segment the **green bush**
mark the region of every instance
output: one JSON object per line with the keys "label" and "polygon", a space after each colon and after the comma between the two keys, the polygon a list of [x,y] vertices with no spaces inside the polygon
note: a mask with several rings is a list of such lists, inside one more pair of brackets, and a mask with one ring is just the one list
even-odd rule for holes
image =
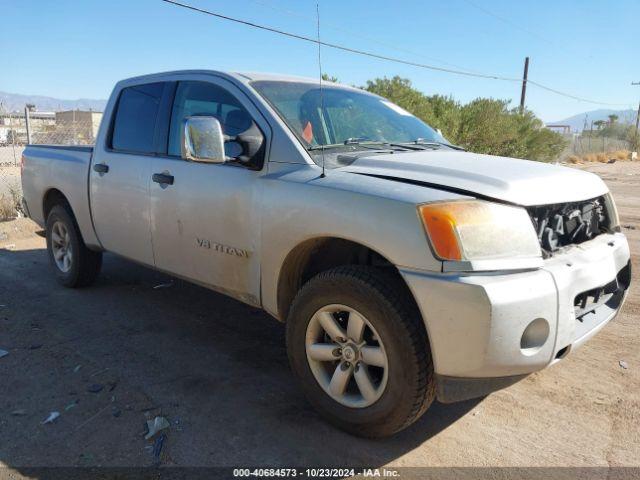
{"label": "green bush", "polygon": [[543,123],[531,111],[526,111],[521,114],[518,109],[508,109],[509,101],[486,98],[479,98],[464,105],[451,98],[438,95],[428,96],[413,88],[410,80],[397,77],[390,78],[379,78],[369,81],[363,89],[387,98],[441,131],[448,140],[473,152],[543,161],[555,161],[568,143],[563,136],[544,127]]}

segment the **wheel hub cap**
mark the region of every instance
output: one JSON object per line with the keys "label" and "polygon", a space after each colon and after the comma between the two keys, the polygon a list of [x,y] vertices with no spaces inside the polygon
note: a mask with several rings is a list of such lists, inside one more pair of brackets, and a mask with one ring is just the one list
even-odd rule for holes
{"label": "wheel hub cap", "polygon": [[310,368],[318,384],[331,398],[343,405],[353,408],[362,408],[372,405],[381,397],[386,387],[388,375],[388,361],[382,340],[370,322],[361,314],[354,309],[343,305],[333,304],[322,308],[313,315],[307,327],[305,343],[307,358]]}
{"label": "wheel hub cap", "polygon": [[357,354],[355,348],[351,346],[347,346],[343,348],[342,352],[342,356],[345,361],[349,362],[353,362],[356,358]]}
{"label": "wheel hub cap", "polygon": [[72,247],[70,234],[66,226],[63,222],[58,221],[53,224],[51,232],[51,249],[54,261],[58,269],[66,273],[71,269],[72,261]]}

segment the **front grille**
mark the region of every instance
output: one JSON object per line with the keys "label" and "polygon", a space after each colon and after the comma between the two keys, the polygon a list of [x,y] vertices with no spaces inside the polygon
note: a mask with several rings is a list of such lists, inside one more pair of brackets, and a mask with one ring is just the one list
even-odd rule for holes
{"label": "front grille", "polygon": [[574,300],[574,306],[576,314],[576,318],[581,321],[583,316],[593,311],[601,305],[606,304],[614,295],[620,291],[621,287],[618,282],[617,278],[606,285],[583,292],[577,295]]}
{"label": "front grille", "polygon": [[528,211],[537,233],[541,248],[547,257],[562,248],[571,245],[579,244],[592,239],[601,234],[609,231],[610,223],[606,208],[605,196],[586,201],[529,207]]}
{"label": "front grille", "polygon": [[631,264],[630,262],[619,271],[615,279],[605,285],[581,292],[574,297],[574,307],[576,318],[579,322],[584,322],[588,314],[593,313],[597,313],[598,308],[605,305],[612,309],[616,309],[619,307],[625,292],[630,287],[631,269]]}

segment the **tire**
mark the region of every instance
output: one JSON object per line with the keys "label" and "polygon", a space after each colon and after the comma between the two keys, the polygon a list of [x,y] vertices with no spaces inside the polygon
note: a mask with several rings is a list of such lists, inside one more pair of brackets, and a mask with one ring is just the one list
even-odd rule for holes
{"label": "tire", "polygon": [[[304,285],[295,298],[287,319],[286,335],[288,355],[291,367],[309,401],[323,417],[336,426],[354,435],[372,438],[389,436],[409,426],[423,414],[434,400],[436,388],[431,354],[427,337],[420,313],[407,288],[397,276],[383,270],[364,266],[342,266],[319,274]],[[359,382],[350,379],[342,397],[332,389],[332,379],[339,374],[337,368],[346,371],[344,365],[352,365],[354,377],[366,358],[361,347],[355,364],[345,360],[348,353],[346,343],[339,343],[344,347],[333,351],[332,355],[343,355],[334,362],[325,359],[317,362],[309,356],[318,343],[329,342],[332,338],[325,330],[317,336],[319,318],[323,315],[325,310],[344,327],[342,332],[347,332],[354,312],[366,321],[365,336],[369,330],[369,340],[381,347],[386,357],[385,369],[371,365],[364,368],[375,389],[373,395],[370,389],[361,389]],[[331,313],[336,308],[349,307],[346,313]],[[364,392],[369,391],[373,403],[368,404]],[[374,369],[378,375],[369,375]]]}
{"label": "tire", "polygon": [[[64,286],[71,288],[87,286],[93,283],[101,269],[102,261],[102,253],[90,250],[85,245],[74,217],[67,207],[60,205],[56,205],[51,210],[46,221],[46,240],[49,259],[58,281]],[[62,251],[66,254],[61,259],[56,260],[55,255]],[[62,237],[66,238],[64,245],[58,240]],[[63,258],[68,256],[68,262]]]}

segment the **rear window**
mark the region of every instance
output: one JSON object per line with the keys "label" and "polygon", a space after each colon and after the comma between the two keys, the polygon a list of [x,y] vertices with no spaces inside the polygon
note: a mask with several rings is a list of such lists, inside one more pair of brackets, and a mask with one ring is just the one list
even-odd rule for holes
{"label": "rear window", "polygon": [[114,150],[143,153],[154,153],[154,137],[156,121],[163,91],[164,83],[152,83],[125,88],[121,92],[114,121],[111,145]]}

